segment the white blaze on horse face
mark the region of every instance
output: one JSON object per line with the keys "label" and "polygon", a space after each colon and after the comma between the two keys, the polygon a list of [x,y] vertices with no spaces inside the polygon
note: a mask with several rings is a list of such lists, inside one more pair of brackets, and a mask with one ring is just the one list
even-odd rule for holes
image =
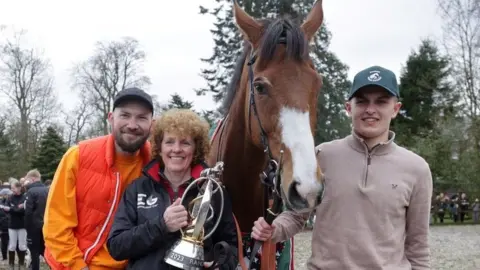
{"label": "white blaze on horse face", "polygon": [[315,154],[314,140],[311,131],[309,112],[301,112],[299,109],[285,107],[280,110],[280,122],[282,133],[282,139],[285,146],[289,148],[292,156],[292,162],[293,180],[299,183],[296,187],[299,194],[305,199],[317,195],[321,188],[322,187],[317,178],[317,160]]}

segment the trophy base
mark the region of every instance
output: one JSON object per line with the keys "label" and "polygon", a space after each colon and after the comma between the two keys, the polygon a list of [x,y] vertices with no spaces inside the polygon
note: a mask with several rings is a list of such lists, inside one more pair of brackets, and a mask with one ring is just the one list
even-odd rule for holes
{"label": "trophy base", "polygon": [[165,262],[168,264],[181,269],[190,270],[200,270],[204,269],[204,251],[203,246],[192,241],[188,241],[183,239],[176,242],[170,250],[166,252],[165,258]]}

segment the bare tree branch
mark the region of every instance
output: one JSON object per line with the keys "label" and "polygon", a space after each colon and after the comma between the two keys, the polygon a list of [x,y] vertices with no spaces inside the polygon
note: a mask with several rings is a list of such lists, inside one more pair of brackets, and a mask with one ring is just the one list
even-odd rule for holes
{"label": "bare tree branch", "polygon": [[74,109],[69,112],[64,113],[66,117],[65,122],[67,130],[65,130],[66,134],[67,144],[69,146],[78,143],[84,136],[85,130],[91,122],[94,115],[94,109],[85,98],[81,98],[80,101]]}
{"label": "bare tree branch", "polygon": [[443,29],[444,31],[444,46],[452,61],[454,78],[458,90],[462,92],[462,96],[467,109],[465,111],[466,115],[472,120],[480,115],[480,18],[480,0],[438,0],[440,12],[444,21]]}
{"label": "bare tree branch", "polygon": [[52,84],[51,66],[49,61],[43,57],[43,53],[33,48],[27,48],[24,44],[22,39],[25,35],[26,31],[19,31],[14,34],[14,38],[8,39],[2,44],[0,44],[0,93],[4,94],[14,106],[16,112],[19,117],[18,134],[21,154],[20,157],[26,160],[33,154],[37,140],[41,135],[45,123],[50,119],[57,107],[56,96],[53,91]]}
{"label": "bare tree branch", "polygon": [[117,93],[125,88],[134,86],[141,87],[150,84],[150,79],[146,76],[142,75],[142,69],[145,58],[145,53],[139,47],[138,41],[132,38],[127,37],[119,41],[113,41],[106,43],[98,42],[94,54],[86,61],[75,66],[72,73],[75,88],[85,100],[92,104],[97,112],[97,116],[102,122],[102,129],[104,135],[109,133],[107,118],[113,106],[113,100]]}

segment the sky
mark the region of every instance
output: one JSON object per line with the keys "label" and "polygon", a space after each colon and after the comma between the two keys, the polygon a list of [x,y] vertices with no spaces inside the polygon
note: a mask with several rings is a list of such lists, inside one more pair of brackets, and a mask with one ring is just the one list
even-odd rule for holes
{"label": "sky", "polygon": [[[67,109],[75,105],[76,99],[71,89],[70,70],[74,64],[86,59],[93,53],[94,45],[97,41],[105,41],[118,39],[124,36],[136,37],[146,54],[147,60],[144,67],[145,74],[151,78],[152,84],[149,88],[149,92],[158,96],[161,102],[166,102],[172,93],[178,93],[186,99],[194,102],[196,109],[212,109],[216,107],[210,96],[198,97],[193,90],[206,85],[200,74],[201,69],[208,66],[199,59],[211,57],[214,45],[210,30],[213,26],[214,17],[199,14],[199,5],[215,7],[215,0],[199,0],[151,1],[143,0],[130,1],[118,0],[84,1],[23,0],[9,1],[1,0],[0,25],[12,26],[16,29],[26,29],[28,41],[36,47],[44,50],[45,56],[49,58],[53,67],[55,81],[54,85],[60,100]],[[332,34],[330,50],[334,52],[341,61],[349,66],[349,80],[357,71],[372,65],[380,65],[392,70],[399,76],[403,65],[411,52],[418,47],[422,38],[441,39],[441,21],[437,13],[436,0],[323,0],[325,22]]]}

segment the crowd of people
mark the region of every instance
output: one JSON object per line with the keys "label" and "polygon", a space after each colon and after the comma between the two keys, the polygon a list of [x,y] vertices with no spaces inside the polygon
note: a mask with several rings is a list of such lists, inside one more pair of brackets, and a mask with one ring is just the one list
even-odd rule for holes
{"label": "crowd of people", "polygon": [[478,197],[473,200],[468,198],[465,192],[460,192],[451,195],[447,195],[444,193],[440,193],[435,196],[431,206],[432,210],[431,223],[435,224],[439,221],[440,223],[444,223],[446,216],[450,219],[455,223],[464,223],[465,219],[470,216],[474,223],[480,223],[480,202]]}
{"label": "crowd of people", "polygon": [[8,261],[9,269],[14,269],[16,261],[19,269],[25,269],[26,265],[25,260],[27,250],[30,251],[31,261],[30,269],[39,269],[40,257],[43,253],[44,248],[42,231],[44,214],[45,210],[49,187],[51,180],[42,181],[40,172],[36,169],[28,171],[24,177],[19,180],[11,178],[1,186],[0,195],[0,234],[2,261]]}

